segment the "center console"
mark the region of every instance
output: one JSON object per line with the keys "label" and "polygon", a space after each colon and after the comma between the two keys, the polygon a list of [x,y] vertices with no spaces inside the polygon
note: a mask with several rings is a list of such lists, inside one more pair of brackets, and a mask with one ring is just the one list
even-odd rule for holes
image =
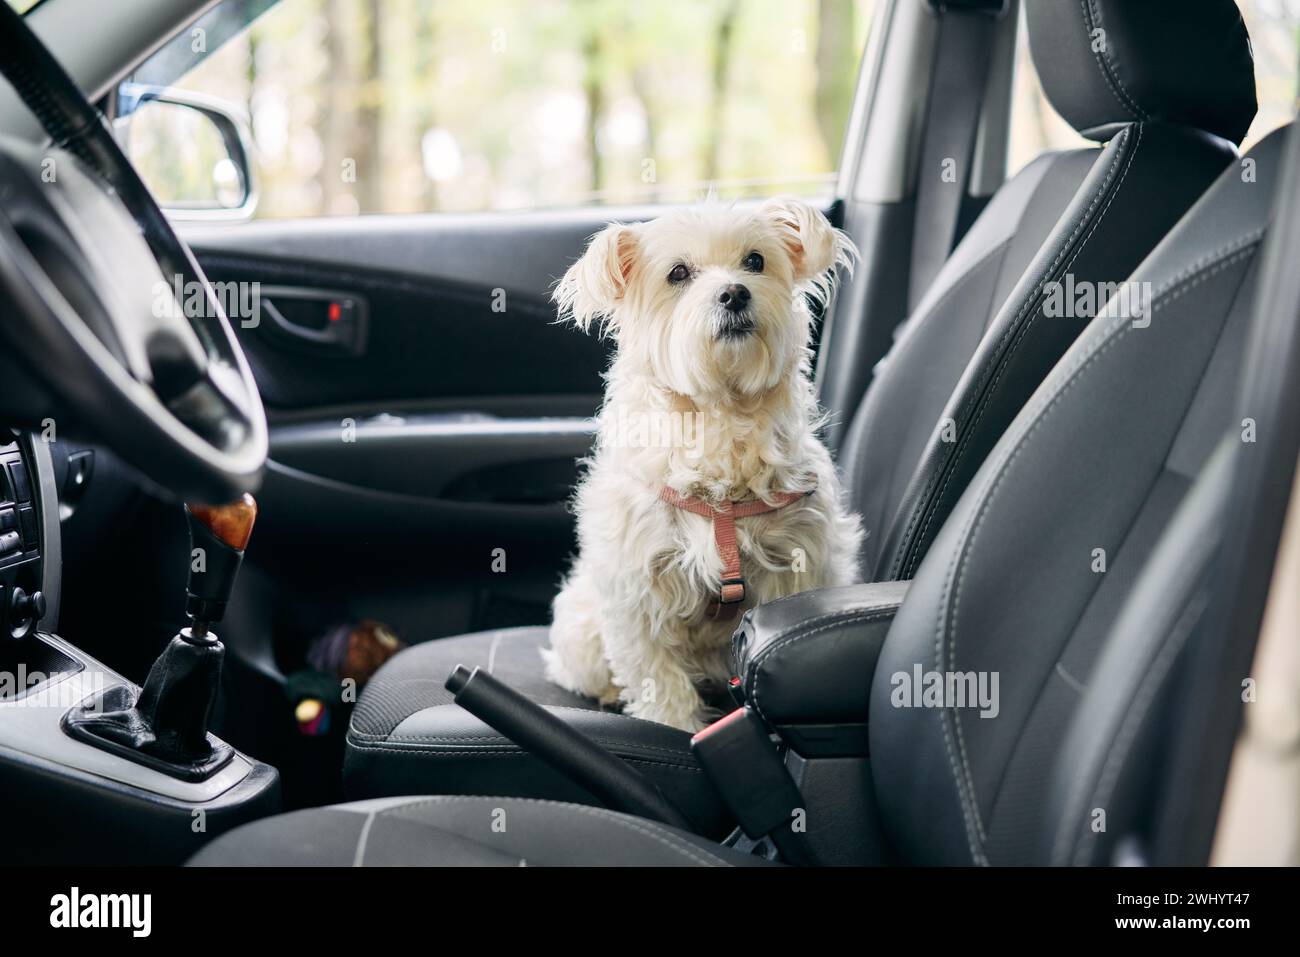
{"label": "center console", "polygon": [[807,839],[812,853],[822,862],[846,864],[881,864],[890,859],[878,818],[869,752],[868,716],[870,692],[878,655],[911,582],[899,581],[861,584],[803,592],[759,606],[747,613],[733,637],[732,663],[738,697],[784,745],[784,760],[799,791],[808,818]]}
{"label": "center console", "polygon": [[[10,828],[0,859],[4,863],[84,863],[173,864],[183,862],[212,837],[237,825],[280,810],[279,782],[276,770],[207,735],[213,753],[222,755],[211,767],[183,773],[143,749],[140,754],[71,732],[70,714],[111,719],[114,707],[132,715],[141,695],[136,685],[76,647],[76,637],[55,634],[60,597],[59,511],[49,447],[38,437],[25,433],[0,447],[0,814],[22,826]],[[131,640],[129,613],[106,619],[105,627],[121,629],[123,642]],[[105,569],[105,574],[121,575],[123,594],[130,593],[130,568]]]}

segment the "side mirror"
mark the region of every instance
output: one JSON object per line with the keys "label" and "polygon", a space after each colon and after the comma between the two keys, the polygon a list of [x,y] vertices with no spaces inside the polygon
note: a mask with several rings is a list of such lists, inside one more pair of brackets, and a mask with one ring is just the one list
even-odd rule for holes
{"label": "side mirror", "polygon": [[236,107],[214,98],[181,90],[125,83],[119,89],[115,132],[126,154],[169,218],[179,221],[239,221],[251,218],[257,206],[257,195],[250,160],[248,121]]}

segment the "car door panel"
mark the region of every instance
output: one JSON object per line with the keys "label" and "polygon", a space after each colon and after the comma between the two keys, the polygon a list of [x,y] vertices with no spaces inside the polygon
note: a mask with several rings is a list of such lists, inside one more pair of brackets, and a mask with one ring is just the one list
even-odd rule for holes
{"label": "car door panel", "polygon": [[241,320],[237,331],[259,382],[265,404],[274,412],[344,404],[360,404],[432,398],[585,393],[597,401],[607,345],[555,323],[555,312],[542,295],[506,289],[503,312],[494,310],[494,287],[449,279],[420,277],[362,265],[273,258],[252,252],[214,253],[199,249],[199,260],[212,282],[258,282],[265,286],[342,291],[365,300],[369,315],[366,342],[361,353],[326,354],[293,348],[279,338],[277,324],[264,316]]}

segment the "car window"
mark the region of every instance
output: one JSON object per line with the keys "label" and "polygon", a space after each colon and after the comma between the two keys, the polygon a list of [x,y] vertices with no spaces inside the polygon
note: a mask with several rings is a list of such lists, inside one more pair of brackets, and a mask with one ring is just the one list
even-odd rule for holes
{"label": "car window", "polygon": [[605,203],[690,201],[711,189],[722,198],[783,193],[830,195],[874,0],[548,0],[481,0],[469,4],[422,0],[281,0],[264,13],[258,0],[236,0],[253,22],[229,37],[180,36],[129,79],[133,83],[165,84],[232,102],[250,117],[261,218],[403,212],[513,210]]}
{"label": "car window", "polygon": [[1297,66],[1300,62],[1300,0],[1237,0],[1251,37],[1256,67],[1256,79],[1259,110],[1244,142],[1244,148],[1248,148],[1271,132],[1294,119],[1297,105]]}
{"label": "car window", "polygon": [[[1251,37],[1255,61],[1259,111],[1243,142],[1243,151],[1280,126],[1294,118],[1297,104],[1297,66],[1300,62],[1300,0],[1237,0]],[[1044,150],[1072,148],[1088,144],[1055,111],[1045,98],[1029,53],[1022,12],[1021,28],[1018,33],[1017,56],[1011,117],[1008,168],[1013,174]]]}

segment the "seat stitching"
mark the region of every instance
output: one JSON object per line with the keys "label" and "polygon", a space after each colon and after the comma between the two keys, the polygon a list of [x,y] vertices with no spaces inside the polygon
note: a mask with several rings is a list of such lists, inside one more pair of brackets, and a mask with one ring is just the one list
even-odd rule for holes
{"label": "seat stitching", "polygon": [[408,813],[404,813],[424,805],[433,803],[437,799],[421,798],[371,812],[371,817],[400,817],[438,835],[443,835],[507,857],[518,857],[521,865],[525,862],[521,855],[502,852],[480,838],[461,833],[428,820],[423,820]]}
{"label": "seat stitching", "polygon": [[[645,835],[703,866],[730,866],[727,862],[704,849],[693,846],[655,822],[626,815],[603,808],[532,798],[502,798],[502,802],[526,803],[560,807],[568,811],[604,819]],[[384,815],[411,811],[422,806],[443,803],[483,802],[486,796],[469,796],[441,795],[422,798],[386,809],[378,813]]]}
{"label": "seat stitching", "polygon": [[611,715],[623,720],[635,721],[661,728],[670,727],[661,723],[616,711],[605,711],[598,709],[588,709],[569,706],[554,705],[546,707],[556,710],[570,711],[581,714],[589,714],[598,713]]}
{"label": "seat stitching", "polygon": [[[439,707],[455,707],[454,701],[421,706],[405,715],[387,732],[380,733],[363,731],[356,726],[355,719],[349,722],[348,735],[357,739],[373,741],[385,741],[390,740],[393,732],[402,721],[421,711]],[[566,711],[581,714],[606,714],[623,720],[636,721],[662,728],[669,727],[656,722],[615,711],[609,711],[599,708],[592,709],[558,705],[541,705],[550,710]]]}
{"label": "seat stitching", "polygon": [[[779,605],[802,601],[807,599],[806,593],[796,592],[764,602],[761,607],[768,609]],[[901,598],[887,598],[883,597],[872,603],[845,609],[846,610],[853,610],[857,608],[878,607],[883,607],[890,604],[897,605],[901,603]],[[844,586],[850,588],[860,587],[855,585]],[[875,583],[880,585],[893,584],[881,582],[883,583]]]}
{"label": "seat stitching", "polygon": [[[422,705],[409,711],[386,732],[372,732],[361,730],[355,723],[356,716],[355,711],[349,723],[348,736],[366,740],[383,741],[388,740],[401,722],[415,713],[437,707],[457,707],[453,701]],[[655,722],[614,711],[608,711],[598,708],[591,709],[559,705],[541,705],[549,709],[567,711],[584,714],[606,714],[629,720],[637,720],[660,727],[666,727]],[[408,681],[421,680],[425,679],[401,679]]]}
{"label": "seat stitching", "polygon": [[[784,639],[777,648],[847,625],[865,624],[874,621],[893,617],[896,613],[897,608],[891,608],[885,613],[873,607],[863,614],[845,617]],[[759,688],[761,673],[755,666],[752,697],[755,710],[770,726],[772,722],[764,712],[760,702]],[[778,649],[774,648],[767,651],[763,657]]]}
{"label": "seat stitching", "polygon": [[376,815],[375,811],[371,811],[367,816],[364,822],[358,838],[357,845],[355,850],[353,867],[360,867],[364,866],[364,859],[366,847],[370,830]]}
{"label": "seat stitching", "polygon": [[[956,465],[962,458],[971,441],[1009,362],[1037,317],[1037,313],[1022,325],[1030,310],[1040,303],[1046,284],[1062,273],[1057,270],[1066,255],[1074,252],[1063,271],[1066,275],[1096,232],[1122,188],[1141,145],[1144,127],[1138,123],[1136,137],[1125,131],[1124,150],[1118,149],[1105,178],[1090,203],[1041,279],[1007,328],[999,337],[993,360],[987,365],[974,389],[983,396],[951,457],[932,474],[905,531],[893,574],[897,577],[913,577],[921,559],[921,549],[911,550],[910,543],[914,525],[925,514],[925,522],[914,542],[922,543],[938,511],[937,503],[941,501],[957,471]],[[1113,191],[1110,186],[1125,152],[1128,159]],[[1094,220],[1092,214],[1103,197],[1107,197],[1105,205]],[[1075,246],[1075,242],[1089,221],[1092,225],[1085,237]],[[936,493],[933,488],[942,476],[942,485]],[[1134,138],[1131,150],[1127,149],[1127,138]]]}
{"label": "seat stitching", "polygon": [[[965,789],[969,785],[958,766],[951,733],[946,720],[946,709],[940,709],[936,715],[940,724],[949,765],[961,809],[968,846],[974,863],[981,865],[988,864],[982,846],[984,834],[973,795],[968,796]],[[941,674],[945,670],[942,626],[936,634],[935,651],[935,670]]]}
{"label": "seat stitching", "polygon": [[[621,720],[636,721],[662,729],[672,727],[661,723],[614,711],[606,711],[599,709],[589,709],[558,705],[541,705],[549,710],[564,711],[583,715],[602,714]],[[354,724],[348,729],[355,737],[370,740],[384,741],[393,740],[419,740],[426,737],[437,740],[436,736],[404,736],[398,739],[392,737],[392,731],[381,734],[356,730]],[[442,707],[457,707],[451,702],[446,703],[423,706],[405,716],[402,721],[421,711]],[[676,753],[676,749],[662,747],[651,745],[639,745],[637,746]],[[474,740],[467,736],[466,740]]]}
{"label": "seat stitching", "polygon": [[807,636],[808,630],[821,623],[842,617],[847,622],[864,613],[879,612],[896,612],[902,603],[898,601],[889,601],[856,606],[848,606],[795,623],[768,643],[749,663],[749,670],[753,672],[765,662],[767,658],[793,640]]}
{"label": "seat stitching", "polygon": [[[1021,413],[1029,425],[1010,450],[1003,450],[1000,461],[985,481],[976,498],[979,504],[964,525],[946,575],[936,626],[936,662],[942,671],[942,646],[948,609],[949,595],[953,595],[951,622],[947,631],[954,660],[959,610],[970,555],[990,507],[1011,467],[1050,414],[1097,360],[1124,337],[1132,327],[1130,316],[1111,317],[1111,324],[1099,334],[1097,343],[1074,361],[1050,396],[1044,395]],[[1151,315],[1178,299],[1213,276],[1248,256],[1252,245],[1265,232],[1262,228],[1222,246],[1192,268],[1175,276],[1153,295]],[[973,780],[963,740],[958,740],[967,776],[965,784],[972,788],[968,797],[961,781],[957,782],[966,818],[965,802],[974,798]],[[970,834],[968,818],[968,838],[972,851],[983,857],[982,851],[977,851],[974,834]],[[948,736],[945,707],[940,714],[947,744]],[[980,825],[980,841],[985,839]]]}
{"label": "seat stitching", "polygon": [[[1161,680],[1166,675],[1208,603],[1208,597],[1203,590],[1184,612],[1180,620],[1166,637],[1155,660],[1140,676],[1138,689],[1124,713],[1119,730],[1105,761],[1093,794],[1092,806],[1104,808],[1112,797],[1122,763],[1136,739],[1141,722],[1153,701]],[[1084,834],[1076,836],[1073,863],[1077,866],[1085,862],[1086,850],[1083,841]]]}
{"label": "seat stitching", "polygon": [[1098,17],[1091,0],[1080,0],[1085,29],[1088,35],[1088,45],[1103,77],[1112,93],[1121,106],[1128,110],[1131,115],[1138,119],[1145,121],[1150,118],[1146,112],[1128,92],[1116,74],[1112,75],[1114,66],[1110,59],[1108,43],[1104,43],[1101,51],[1096,50],[1091,41],[1091,32],[1096,26]]}
{"label": "seat stitching", "polygon": [[1055,664],[1054,669],[1060,678],[1073,690],[1078,694],[1082,695],[1086,690],[1086,685],[1067,671],[1059,660]]}
{"label": "seat stitching", "polygon": [[[492,749],[449,750],[422,748],[404,748],[382,747],[365,744],[354,743],[354,749],[361,752],[374,753],[390,753],[409,757],[438,759],[452,757],[498,758],[514,758],[532,756],[531,752],[521,749],[514,750]],[[639,758],[620,755],[619,759],[628,763],[641,765],[660,770],[670,770],[694,773],[702,773],[701,767],[672,763],[651,757]]]}
{"label": "seat stitching", "polygon": [[[464,843],[494,854],[498,854],[506,858],[514,858],[518,860],[518,866],[526,866],[526,859],[520,855],[510,852],[502,852],[480,837],[472,837],[435,823],[404,814],[394,813],[393,816],[398,817],[423,828],[427,832],[431,832],[438,839],[444,842],[448,839]],[[390,810],[399,812],[405,809],[407,804]],[[485,866],[477,862],[475,866]]]}
{"label": "seat stitching", "polygon": [[[478,743],[485,745],[498,743],[514,745],[513,740],[503,735],[495,734],[491,737],[483,735],[405,735],[388,738],[388,743],[398,744],[441,743]],[[622,747],[674,756],[682,756],[685,752],[681,749],[670,748],[599,736],[589,735],[591,740],[609,747]]]}
{"label": "seat stitching", "polygon": [[503,631],[498,631],[494,636],[490,646],[487,659],[486,670],[488,674],[492,674],[494,668],[497,651],[504,633]]}
{"label": "seat stitching", "polygon": [[[1213,274],[1201,275],[1212,267],[1226,268],[1232,264],[1228,260],[1236,254],[1249,251],[1250,247],[1260,242],[1267,230],[1267,226],[1261,226],[1232,240],[1176,273],[1153,293],[1153,313],[1155,308],[1155,300],[1172,292],[1176,293],[1169,301],[1177,298],[1201,282],[1209,278]],[[1175,289],[1194,277],[1199,281],[1186,289]]]}

